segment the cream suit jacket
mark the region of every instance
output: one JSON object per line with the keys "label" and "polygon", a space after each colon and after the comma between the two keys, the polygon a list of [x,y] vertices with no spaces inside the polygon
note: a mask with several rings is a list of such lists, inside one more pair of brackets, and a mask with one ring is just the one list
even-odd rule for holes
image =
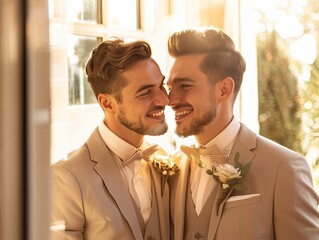
{"label": "cream suit jacket", "polygon": [[[61,161],[52,165],[52,234],[51,239],[63,240],[61,239],[72,240],[84,239],[87,240],[131,240],[135,239],[140,240],[144,239],[151,240],[165,240],[169,239],[169,211],[168,186],[165,186],[163,197],[161,195],[161,181],[160,176],[153,168],[150,163],[151,173],[151,177],[154,185],[152,199],[152,211],[148,226],[145,226],[145,237],[141,228],[141,213],[137,214],[135,210],[135,206],[124,182],[119,168],[101,137],[98,130],[96,128],[85,144],[77,150],[71,153],[67,160]],[[152,217],[153,212],[157,215]]]}
{"label": "cream suit jacket", "polygon": [[[302,156],[287,149],[250,131],[245,125],[241,124],[241,129],[232,150],[229,162],[233,164],[234,155],[239,152],[240,156],[239,161],[244,164],[252,160],[251,168],[246,176],[245,184],[246,190],[239,192],[232,191],[217,209],[215,203],[211,212],[207,212],[207,220],[210,221],[208,233],[197,233],[190,239],[196,239],[237,240],[319,240],[319,227],[318,196],[313,189],[310,167]],[[173,223],[172,239],[179,240],[185,240],[184,227],[185,207],[184,200],[187,192],[190,161],[184,156],[180,164],[180,172],[170,179],[170,187],[171,219]],[[216,199],[221,195],[222,189],[218,184]]]}

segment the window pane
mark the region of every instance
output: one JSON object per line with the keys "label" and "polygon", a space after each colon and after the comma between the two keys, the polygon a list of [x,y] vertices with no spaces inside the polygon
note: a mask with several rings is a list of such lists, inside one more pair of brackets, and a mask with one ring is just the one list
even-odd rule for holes
{"label": "window pane", "polygon": [[108,1],[107,6],[107,23],[108,27],[115,28],[117,28],[129,30],[135,30],[140,28],[139,14],[139,0],[118,0],[114,1]]}
{"label": "window pane", "polygon": [[67,21],[72,22],[85,22],[98,23],[97,10],[97,0],[75,0],[77,1],[72,0],[68,0],[67,5]]}
{"label": "window pane", "polygon": [[68,53],[69,87],[69,105],[82,104],[87,104],[96,103],[96,99],[90,86],[86,79],[85,69],[86,63],[89,57],[91,52],[98,44],[98,38],[92,37],[88,37],[73,35],[68,35]]}

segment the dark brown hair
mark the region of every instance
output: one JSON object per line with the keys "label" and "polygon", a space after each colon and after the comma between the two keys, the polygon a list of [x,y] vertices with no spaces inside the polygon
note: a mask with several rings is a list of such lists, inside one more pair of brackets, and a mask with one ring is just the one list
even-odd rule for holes
{"label": "dark brown hair", "polygon": [[235,50],[235,46],[233,41],[229,36],[219,29],[214,27],[204,27],[200,28],[190,28],[175,33],[168,38],[168,49],[170,56],[175,57],[191,54],[203,54],[207,55],[204,57],[200,66],[201,70],[205,73],[208,78],[214,84],[218,81],[230,76],[235,81],[235,87],[234,94],[236,98],[240,88],[246,67],[245,61],[239,52]]}
{"label": "dark brown hair", "polygon": [[147,59],[151,57],[151,49],[149,44],[144,41],[125,42],[121,39],[116,37],[112,37],[102,43],[92,51],[91,56],[87,63],[86,68],[87,79],[91,86],[96,97],[97,98],[100,93],[113,94],[117,101],[121,102],[121,96],[120,91],[127,83],[127,79],[122,78],[121,74],[135,63],[141,60]]}

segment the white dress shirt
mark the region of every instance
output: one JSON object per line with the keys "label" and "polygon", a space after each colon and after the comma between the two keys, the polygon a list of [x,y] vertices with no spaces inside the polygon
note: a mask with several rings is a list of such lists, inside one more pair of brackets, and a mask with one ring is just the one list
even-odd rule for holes
{"label": "white dress shirt", "polygon": [[[197,214],[199,215],[202,209],[210,194],[216,185],[216,181],[214,180],[212,176],[208,175],[205,168],[200,168],[196,165],[194,172],[194,176],[191,180],[191,190],[193,202],[194,202]],[[240,123],[234,116],[229,125],[219,134],[205,145],[200,144],[196,139],[195,142],[195,146],[198,147],[203,146],[207,148],[214,147],[218,147],[224,156],[228,156],[231,150],[237,136],[240,128]],[[202,162],[207,168],[211,168],[213,161],[212,157],[204,156],[202,158]]]}
{"label": "white dress shirt", "polygon": [[[136,152],[138,148],[136,148],[119,137],[115,134],[102,122],[98,125],[98,129],[105,143],[108,147],[114,154],[114,156],[121,170],[121,173],[130,193],[136,204],[139,208],[144,219],[144,221],[146,224],[150,216],[151,210],[152,195],[151,192],[151,185],[150,170],[147,162],[141,159],[133,162],[124,167],[122,165],[122,161],[126,160]],[[138,149],[143,150],[148,146],[144,141]]]}

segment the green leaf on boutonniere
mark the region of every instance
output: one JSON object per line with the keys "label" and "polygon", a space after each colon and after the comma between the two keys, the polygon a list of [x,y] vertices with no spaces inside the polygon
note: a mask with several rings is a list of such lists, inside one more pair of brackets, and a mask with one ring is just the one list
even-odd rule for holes
{"label": "green leaf on boutonniere", "polygon": [[234,161],[235,163],[235,167],[238,167],[239,168],[241,172],[241,176],[245,177],[243,176],[247,175],[248,172],[250,168],[252,162],[251,161],[244,165],[243,164],[239,162],[239,156],[240,156],[239,152],[236,152]]}
{"label": "green leaf on boutonniere", "polygon": [[234,184],[234,189],[238,191],[243,191],[245,188],[244,182],[242,181],[238,182],[235,186]]}
{"label": "green leaf on boutonniere", "polygon": [[207,169],[206,172],[208,175],[213,175],[213,170]]}

